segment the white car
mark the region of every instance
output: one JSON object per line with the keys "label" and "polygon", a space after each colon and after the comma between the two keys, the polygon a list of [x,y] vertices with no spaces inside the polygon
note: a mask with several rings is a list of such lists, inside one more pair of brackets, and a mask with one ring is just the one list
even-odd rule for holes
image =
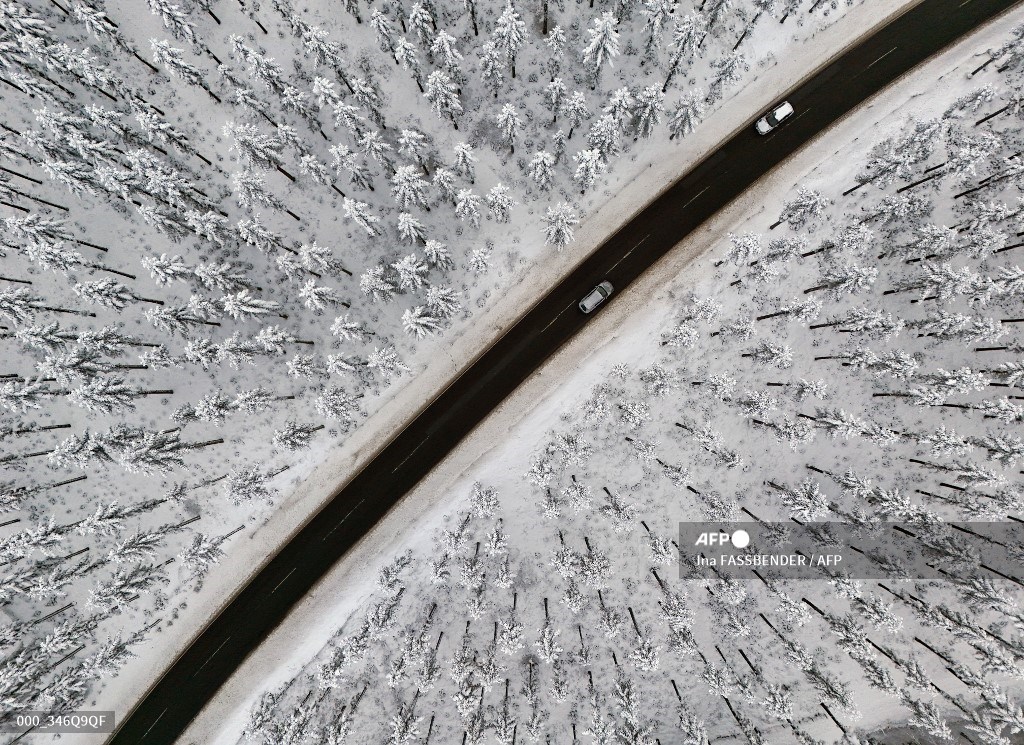
{"label": "white car", "polygon": [[771,132],[794,113],[794,107],[787,101],[783,101],[756,122],[755,128],[759,134],[765,135]]}
{"label": "white car", "polygon": [[583,313],[588,314],[595,310],[599,306],[611,295],[614,289],[609,281],[603,281],[587,294],[584,298],[580,300],[578,306]]}

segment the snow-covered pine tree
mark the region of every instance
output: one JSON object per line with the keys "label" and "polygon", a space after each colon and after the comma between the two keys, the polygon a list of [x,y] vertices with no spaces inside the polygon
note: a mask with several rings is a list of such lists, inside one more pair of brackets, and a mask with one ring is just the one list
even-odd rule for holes
{"label": "snow-covered pine tree", "polygon": [[587,29],[589,39],[582,52],[582,60],[592,80],[592,89],[596,88],[600,78],[601,71],[605,65],[611,65],[613,60],[621,51],[621,43],[617,29],[618,20],[613,13],[605,11],[593,21],[593,27]]}
{"label": "snow-covered pine tree", "polygon": [[424,95],[439,118],[450,119],[454,128],[458,130],[458,118],[463,112],[463,108],[458,90],[448,73],[440,70],[435,70],[428,76]]}
{"label": "snow-covered pine tree", "polygon": [[439,331],[441,327],[437,318],[430,315],[426,308],[421,306],[417,306],[403,312],[402,319],[403,328],[408,334],[413,335],[417,338],[421,338]]}
{"label": "snow-covered pine tree", "polygon": [[571,206],[565,203],[559,203],[554,207],[548,207],[544,219],[544,230],[545,242],[554,245],[559,251],[574,240],[574,227],[579,223],[579,219]]}
{"label": "snow-covered pine tree", "polygon": [[526,25],[517,12],[511,0],[509,0],[496,21],[492,31],[491,40],[495,50],[505,57],[506,62],[509,66],[512,79],[516,78],[516,56],[525,42],[525,35]]}
{"label": "snow-covered pine tree", "polygon": [[519,134],[523,127],[523,123],[514,105],[510,103],[505,103],[496,117],[497,125],[499,129],[501,139],[510,148],[510,153],[514,154],[515,150],[515,143]]}
{"label": "snow-covered pine tree", "polygon": [[324,428],[324,425],[317,425],[305,424],[292,420],[285,423],[282,428],[274,431],[272,439],[273,445],[277,448],[291,452],[309,448],[316,432]]}
{"label": "snow-covered pine tree", "polygon": [[486,201],[488,208],[495,220],[501,223],[506,223],[510,221],[511,217],[511,210],[518,204],[511,195],[511,190],[499,182],[489,190],[486,196]]}

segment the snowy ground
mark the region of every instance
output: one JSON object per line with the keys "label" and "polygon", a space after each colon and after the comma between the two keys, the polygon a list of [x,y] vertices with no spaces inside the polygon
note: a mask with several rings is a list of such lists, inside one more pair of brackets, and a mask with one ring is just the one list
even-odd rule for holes
{"label": "snowy ground", "polygon": [[[318,118],[324,141],[312,127],[263,178],[283,207],[237,205],[231,178],[246,169],[223,125],[262,119],[239,106],[213,105],[205,84],[226,100],[228,86],[215,80],[214,55],[254,88],[257,106],[306,133],[307,124],[246,74],[227,34],[237,32],[250,50],[263,48],[281,64],[285,80],[307,90],[322,69],[304,55],[272,4],[248,17],[234,4],[212,5],[220,24],[197,7],[190,10],[202,51],[185,50],[184,59],[200,67],[199,87],[153,73],[106,37],[94,45],[123,88],[163,111],[190,142],[167,157],[185,181],[197,183],[233,221],[251,220],[255,213],[288,245],[325,245],[327,261],[289,268],[301,281],[284,283],[280,263],[232,240],[222,249],[139,219],[157,185],[151,184],[122,204],[103,191],[76,197],[50,179],[46,159],[72,157],[64,142],[122,149],[146,138],[132,123],[121,140],[89,125],[59,119],[64,113],[82,117],[84,103],[105,105],[132,120],[127,108],[80,84],[63,80],[77,95],[67,100],[48,77],[49,102],[5,87],[7,146],[23,147],[15,132],[39,129],[26,158],[7,152],[13,172],[9,186],[70,208],[67,213],[16,194],[4,215],[18,220],[30,209],[65,220],[74,239],[105,246],[106,253],[80,243],[74,248],[105,268],[47,266],[18,239],[10,247],[4,270],[15,279],[27,280],[48,305],[96,312],[95,320],[71,319],[79,331],[111,324],[148,344],[165,344],[176,362],[169,368],[126,373],[129,401],[108,396],[111,411],[79,410],[47,391],[43,408],[3,422],[13,428],[59,425],[68,431],[11,434],[12,487],[50,485],[81,473],[25,454],[55,447],[68,435],[102,434],[125,423],[157,431],[183,424],[186,442],[224,439],[151,474],[91,469],[68,490],[34,492],[7,531],[5,549],[23,563],[25,573],[5,609],[13,623],[42,618],[67,602],[102,613],[94,638],[113,637],[118,664],[70,664],[66,678],[106,676],[104,687],[88,696],[88,704],[123,711],[250,572],[399,426],[512,321],[546,285],[520,281],[541,271],[551,284],[718,140],[869,29],[908,4],[867,1],[848,8],[819,7],[811,18],[801,8],[783,26],[765,15],[740,48],[752,67],[695,130],[666,148],[666,127],[635,143],[628,132],[608,174],[580,199],[568,161],[560,163],[547,193],[527,173],[534,152],[553,148],[557,129],[542,111],[540,89],[552,71],[550,57],[533,34],[519,56],[517,82],[506,80],[500,98],[518,103],[526,123],[513,158],[504,150],[476,74],[475,40],[463,13],[442,8],[441,25],[457,35],[473,70],[463,93],[468,112],[458,133],[424,107],[412,79],[380,53],[364,8],[362,25],[331,8],[303,7],[304,17],[346,43],[346,56],[385,93],[379,111],[392,128],[416,127],[428,135],[428,169],[452,163],[454,146],[466,138],[477,155],[475,180],[464,174],[456,180],[481,196],[504,181],[520,203],[510,215],[523,237],[505,243],[506,228],[490,214],[477,229],[435,194],[411,208],[430,238],[443,238],[453,252],[453,267],[430,267],[428,283],[452,290],[465,308],[443,321],[443,342],[404,335],[404,313],[429,302],[425,286],[380,305],[361,295],[362,278],[381,262],[395,262],[414,249],[398,245],[399,206],[388,195],[386,169],[365,158],[376,181],[375,191],[353,188],[340,171],[335,184],[368,204],[388,231],[385,240],[372,240],[347,218],[339,194],[299,172],[297,152],[329,164],[328,144],[356,144],[326,110]],[[614,89],[662,83],[667,52],[641,70],[643,18],[637,9],[622,25],[623,53],[592,92],[584,76],[564,71],[570,90],[580,86],[595,115]],[[145,310],[187,303],[193,294],[215,302],[207,310],[221,327],[175,340],[154,330]],[[709,38],[705,51],[671,85],[667,103],[696,84],[709,87],[713,61],[732,47],[747,19],[738,7]],[[235,264],[230,293],[248,285],[259,299],[278,305],[234,318],[195,269],[214,258]],[[160,497],[173,489],[177,497],[104,532],[72,536],[74,525],[105,499],[134,504],[139,493]],[[122,40],[148,58],[148,39],[171,39],[158,18],[114,1],[102,9],[115,21]],[[210,569],[196,595],[192,567],[165,563],[184,552],[196,538],[229,536],[223,548],[231,558]],[[582,218],[573,243],[559,253],[544,244],[540,229],[545,208],[565,199]],[[53,567],[47,552],[69,557],[89,549],[92,560],[77,566],[66,585],[27,592],[24,585]],[[248,502],[219,486],[226,475],[263,462],[270,491]],[[271,324],[286,328],[285,342],[258,350],[259,364],[227,364],[232,348]],[[128,290],[112,307],[87,305],[70,291],[74,283],[114,277]],[[72,48],[90,43],[86,27],[64,17],[56,5],[34,8]],[[373,336],[339,345],[329,329],[342,301]],[[284,399],[245,416],[228,399],[259,386]],[[389,386],[389,372],[374,363],[372,350],[393,345],[412,371]],[[182,256],[179,279],[161,284],[141,261],[165,254]],[[552,23],[565,22],[573,55],[590,20],[581,4],[579,16],[552,8]],[[30,377],[44,354],[20,344],[3,374]],[[292,443],[271,440],[290,420],[327,429]],[[31,653],[55,623],[13,627],[15,636]],[[33,530],[53,512],[62,549],[23,547],[51,534]],[[340,414],[315,405],[334,389],[354,397],[358,412],[347,422],[353,402],[340,395]],[[110,380],[118,370],[72,375],[66,386]],[[97,178],[96,159],[83,158],[69,180]],[[97,588],[117,592],[113,605],[85,605]],[[482,41],[498,13],[481,5]],[[319,300],[297,294],[307,279],[324,294]],[[336,353],[357,369],[325,371]],[[568,143],[567,159],[582,144],[586,123]],[[110,677],[129,651],[136,654],[119,676]],[[145,627],[150,640],[143,644],[130,635]],[[40,313],[37,323],[68,319]],[[130,447],[116,456],[130,465]],[[198,418],[188,407],[207,406]],[[115,364],[134,361],[134,350]],[[14,471],[22,457],[30,467]]]}
{"label": "snowy ground", "polygon": [[[478,481],[497,490],[501,501],[500,512],[514,557],[523,561],[524,573],[509,590],[487,589],[497,604],[496,616],[509,600],[506,596],[518,588],[520,599],[529,598],[529,610],[524,611],[529,646],[544,618],[537,599],[549,595],[563,630],[561,641],[571,640],[575,628],[565,607],[556,600],[565,586],[560,580],[540,579],[536,574],[540,561],[546,561],[557,542],[556,530],[562,528],[575,549],[582,551],[580,534],[601,535],[601,549],[612,552],[617,598],[642,613],[654,607],[658,588],[638,579],[646,574],[646,557],[635,549],[644,542],[644,533],[635,526],[625,539],[617,539],[598,515],[585,512],[583,518],[573,518],[567,508],[533,543],[526,542],[527,531],[536,532],[541,496],[524,479],[532,458],[553,432],[567,432],[580,418],[578,412],[596,382],[610,381],[626,390],[626,396],[642,397],[634,369],[624,371],[621,380],[615,377],[615,365],[642,360],[645,368],[656,361],[679,370],[685,389],[665,399],[650,401],[653,423],[641,426],[643,440],[661,443],[656,453],[663,458],[667,452],[692,471],[690,484],[706,494],[712,481],[728,502],[739,491],[750,498],[739,502],[761,516],[780,511],[778,501],[769,499],[765,488],[742,489],[771,477],[793,487],[806,472],[802,463],[831,464],[836,471],[849,467],[869,477],[877,477],[880,488],[902,487],[913,496],[915,487],[935,493],[942,478],[920,468],[907,480],[897,474],[907,468],[906,455],[929,461],[929,446],[917,442],[873,446],[863,435],[835,442],[819,431],[816,439],[795,453],[766,429],[750,424],[750,414],[740,415],[737,410],[743,391],[762,387],[765,381],[829,378],[830,390],[822,401],[809,400],[797,405],[770,388],[764,389],[782,410],[767,415],[772,421],[781,421],[781,414],[814,413],[814,406],[843,408],[869,421],[902,430],[926,431],[942,422],[964,436],[981,439],[987,431],[1012,436],[1013,427],[966,416],[961,410],[929,407],[922,410],[904,403],[879,407],[871,392],[907,390],[910,386],[897,380],[875,381],[865,372],[852,373],[835,361],[813,361],[813,356],[842,354],[843,348],[828,329],[808,338],[807,321],[790,320],[772,328],[763,321],[757,324],[759,333],[770,327],[772,337],[793,347],[795,360],[791,369],[764,373],[746,368],[737,354],[754,346],[756,338],[745,344],[721,345],[708,337],[708,332],[746,313],[757,316],[775,311],[793,295],[816,284],[823,264],[818,259],[782,264],[787,291],[761,292],[755,283],[753,296],[748,287],[730,291],[727,281],[750,270],[716,267],[728,248],[727,233],[765,232],[796,184],[819,190],[836,201],[835,215],[857,214],[861,206],[875,204],[883,193],[892,193],[898,183],[883,191],[869,186],[844,199],[839,193],[854,182],[854,174],[863,167],[867,147],[904,126],[907,115],[940,116],[956,96],[989,82],[1003,88],[1007,82],[992,70],[969,82],[963,76],[985,59],[977,53],[996,44],[1022,16],[1018,11],[902,81],[900,85],[831,130],[826,137],[779,169],[685,243],[595,321],[588,330],[490,418],[457,452],[414,493],[314,592],[301,609],[236,676],[218,701],[195,725],[189,735],[197,742],[232,742],[253,696],[245,680],[266,679],[271,690],[295,676],[317,652],[318,661],[307,669],[312,673],[331,656],[318,650],[333,636],[336,620],[357,611],[344,628],[347,635],[357,629],[372,583],[373,570],[403,549],[411,549],[419,560],[403,581],[417,601],[404,604],[398,626],[400,630],[425,612],[431,596],[449,597],[423,580],[428,571],[425,557],[438,554],[430,545],[442,527],[452,528],[452,517],[467,506],[472,483]],[[675,504],[666,499],[673,491],[663,476],[641,470],[622,439],[625,424],[614,420],[606,424],[590,423],[583,433],[595,451],[588,464],[582,463],[573,471],[597,488],[602,483],[626,490],[630,488],[644,518],[664,536],[671,535],[673,522],[692,514],[700,503],[682,491],[690,503]],[[831,640],[829,629],[817,618],[812,618],[802,640],[823,643],[838,664],[831,668],[852,683],[854,701],[862,716],[854,722],[835,711],[841,720],[868,731],[890,722],[906,721],[908,715],[897,699],[872,692],[857,675],[858,667]],[[737,732],[719,698],[705,698],[707,686],[698,681],[700,665],[676,662],[662,640],[662,670],[655,675],[641,675],[643,696],[656,696],[664,706],[673,700],[664,678],[689,681],[685,689],[699,710],[710,712],[709,727]],[[672,326],[671,319],[682,309],[690,292],[719,299],[725,307],[721,317],[714,323],[700,325],[695,347],[672,355],[656,342]],[[687,414],[700,425],[705,415],[723,435],[724,443],[744,454],[749,467],[733,471],[718,471],[674,430],[672,422]],[[891,344],[861,340],[879,352],[889,349],[907,349],[920,355],[921,374],[933,373],[936,367],[982,366],[967,356],[974,345],[953,340],[936,344],[933,340],[917,341],[915,331],[905,330]],[[839,307],[828,305],[817,322],[822,323],[845,308],[865,304],[864,297],[875,299],[879,306],[913,322],[925,316],[909,302],[915,295],[881,295],[906,268],[883,262],[883,272],[866,296],[848,299]],[[740,379],[732,398],[721,402],[686,388],[693,381],[703,381],[722,370]],[[970,691],[936,665],[936,657],[919,659],[937,685],[976,706]],[[897,604],[894,610],[906,625],[891,643],[900,650],[908,632],[930,633],[948,643],[936,629],[922,630],[910,606]],[[459,635],[459,610],[446,608],[433,630],[445,629],[449,644],[443,647],[445,659],[454,653]],[[612,674],[603,653],[621,643],[627,653],[633,637],[626,619],[628,641],[594,642],[600,649],[594,671],[602,670],[599,688],[608,693]],[[378,681],[370,705],[380,707],[385,719],[397,711],[398,702],[409,704],[412,688],[401,687],[397,700],[381,694]],[[342,678],[341,690],[330,692],[328,700],[336,710],[359,686],[363,672],[351,672],[351,679]],[[817,736],[831,741],[838,737],[836,728],[820,714],[800,724]],[[952,225],[965,218],[950,211],[950,202],[940,196],[931,219],[937,224]],[[944,514],[971,514],[971,500],[964,500],[952,511],[949,505],[924,499],[923,505]],[[397,650],[392,644],[376,646],[368,664],[382,669]],[[967,265],[994,276],[997,266],[1013,267],[1012,252],[979,266],[967,259]],[[581,685],[580,668],[575,668],[571,677],[575,692],[567,700],[580,702],[581,714],[586,715],[586,697]],[[286,693],[281,712],[288,713],[307,687],[301,680]],[[1014,483],[1014,470],[983,462],[984,450],[972,452],[979,466],[993,468]],[[487,645],[489,620],[481,620],[473,644],[482,651]],[[835,235],[835,230],[820,224],[806,250],[813,250],[821,240]],[[1003,394],[999,391],[950,400],[977,405]],[[828,588],[817,587],[813,590],[841,612],[843,602]],[[753,641],[741,643],[749,650],[774,643],[771,638],[757,639],[768,632],[759,626]],[[356,727],[383,720],[366,707],[356,719]],[[691,592],[699,625],[709,614],[696,592]],[[477,539],[482,540],[493,523],[493,516],[474,524]],[[969,122],[1003,106],[999,98],[983,106],[976,116],[966,116]],[[947,648],[970,666],[970,655],[961,642]],[[556,464],[556,494],[565,484],[567,467]],[[565,728],[568,717],[565,709],[556,709],[551,724]],[[822,491],[839,501],[837,486],[823,476]],[[998,299],[986,315],[1009,316]],[[710,635],[694,628],[700,646],[708,650]],[[655,635],[665,633],[651,613],[640,621],[656,627]],[[986,199],[999,198],[1013,204],[1012,187],[1007,194],[985,194]],[[486,695],[488,704],[500,703],[500,686]],[[779,670],[779,680],[793,679],[792,666]],[[942,149],[918,169],[943,161]],[[452,588],[450,598],[467,599],[466,590]],[[966,303],[943,307],[958,312],[973,310]],[[939,600],[954,602],[952,592],[932,593]],[[1014,123],[996,119],[996,126],[1014,131]],[[220,737],[213,738],[213,723],[225,724]],[[807,709],[807,695],[797,695],[798,708]],[[419,705],[418,714],[429,718],[432,709]],[[729,653],[736,673],[743,665]],[[958,191],[951,184],[945,184],[943,194]],[[614,472],[595,463],[615,463]],[[520,670],[512,665],[517,690]],[[407,531],[409,525],[416,525],[415,540]],[[519,421],[509,438],[509,421]],[[542,551],[541,560],[531,557],[532,550]],[[998,344],[1013,343],[1012,333]],[[871,631],[868,635],[877,641],[880,631]],[[663,575],[675,577],[674,570],[666,569]],[[991,364],[1011,360],[1003,355]],[[587,630],[598,627],[596,623],[585,623]],[[232,718],[225,716],[227,710],[236,712]],[[312,631],[319,628],[325,632],[318,636]],[[938,94],[936,80],[944,84]],[[685,266],[685,279],[677,279]],[[931,462],[941,462],[941,458],[931,457]],[[687,364],[689,358],[702,363]],[[969,177],[970,186],[978,177]]]}

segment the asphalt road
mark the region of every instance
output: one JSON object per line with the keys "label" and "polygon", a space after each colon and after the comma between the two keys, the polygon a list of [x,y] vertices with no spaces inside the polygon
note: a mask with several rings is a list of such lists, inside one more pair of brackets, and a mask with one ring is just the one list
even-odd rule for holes
{"label": "asphalt road", "polygon": [[685,176],[612,237],[537,304],[398,435],[357,475],[267,564],[175,662],[108,740],[108,745],[170,745],[236,669],[339,558],[506,397],[577,332],[589,320],[575,308],[579,299],[604,278],[620,292],[681,240],[758,179],[834,121],[911,68],[1017,2],[1006,0],[925,0],[786,96],[797,113],[773,134],[762,138],[747,126]]}

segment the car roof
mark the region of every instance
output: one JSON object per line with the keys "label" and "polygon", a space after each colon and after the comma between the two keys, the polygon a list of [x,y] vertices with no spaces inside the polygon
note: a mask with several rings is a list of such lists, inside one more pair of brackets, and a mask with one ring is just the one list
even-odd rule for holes
{"label": "car roof", "polygon": [[595,287],[590,291],[581,299],[580,304],[590,308],[595,307],[601,303],[605,298],[598,287]]}

